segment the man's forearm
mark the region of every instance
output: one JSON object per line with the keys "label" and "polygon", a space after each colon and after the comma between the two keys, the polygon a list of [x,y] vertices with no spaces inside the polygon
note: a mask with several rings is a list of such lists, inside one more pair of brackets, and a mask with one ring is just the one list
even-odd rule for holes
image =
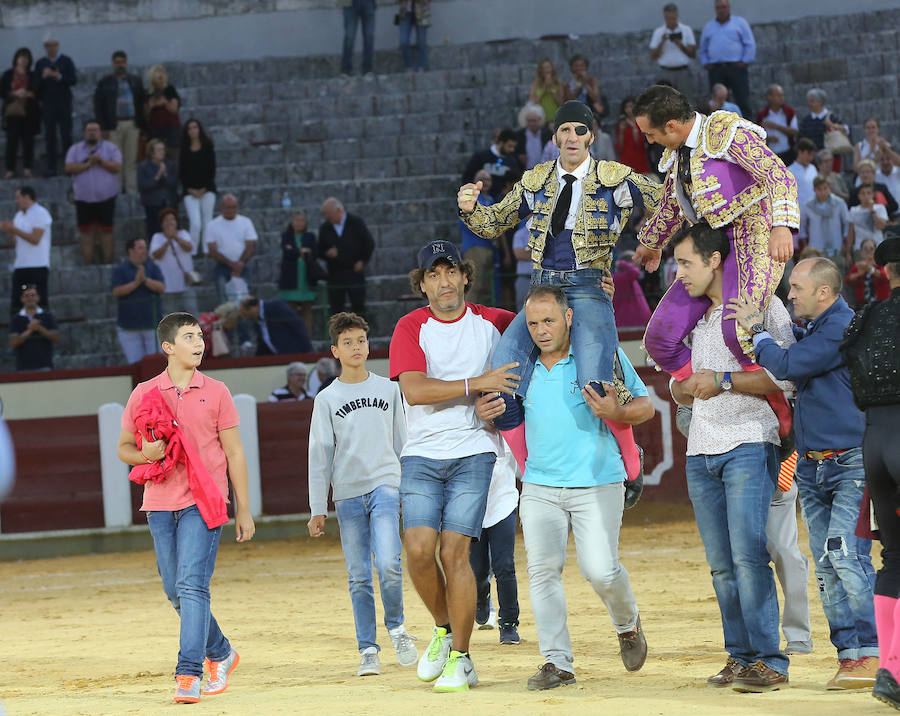
{"label": "man's forearm", "polygon": [[631,425],[638,425],[652,418],[655,412],[652,402],[648,396],[642,396],[636,398],[626,405],[620,406],[613,420]]}
{"label": "man's forearm", "polygon": [[752,395],[764,395],[781,392],[781,388],[774,383],[768,373],[764,370],[756,370],[752,371],[733,372],[731,375],[732,388],[735,392]]}

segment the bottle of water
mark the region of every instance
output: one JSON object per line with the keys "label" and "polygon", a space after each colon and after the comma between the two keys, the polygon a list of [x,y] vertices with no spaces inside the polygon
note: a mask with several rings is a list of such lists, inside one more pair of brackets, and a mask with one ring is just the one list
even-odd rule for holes
{"label": "bottle of water", "polygon": [[292,203],[291,197],[287,191],[285,191],[282,196],[281,201],[281,207],[287,209],[291,207]]}

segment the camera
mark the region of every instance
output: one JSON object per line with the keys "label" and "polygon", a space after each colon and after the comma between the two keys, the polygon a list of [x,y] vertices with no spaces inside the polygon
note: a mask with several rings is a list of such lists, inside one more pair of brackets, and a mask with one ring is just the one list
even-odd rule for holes
{"label": "camera", "polygon": [[668,38],[673,41],[682,39],[683,33],[680,31],[677,32],[669,33]]}

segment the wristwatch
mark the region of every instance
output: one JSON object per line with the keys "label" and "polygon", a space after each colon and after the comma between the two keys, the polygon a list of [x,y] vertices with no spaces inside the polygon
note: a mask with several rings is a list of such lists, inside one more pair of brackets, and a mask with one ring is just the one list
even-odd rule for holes
{"label": "wristwatch", "polygon": [[756,323],[751,326],[750,331],[753,336],[766,331],[763,323]]}
{"label": "wristwatch", "polygon": [[720,388],[724,391],[731,391],[732,387],[733,387],[731,379],[731,371],[727,372],[724,372],[722,381],[720,383]]}

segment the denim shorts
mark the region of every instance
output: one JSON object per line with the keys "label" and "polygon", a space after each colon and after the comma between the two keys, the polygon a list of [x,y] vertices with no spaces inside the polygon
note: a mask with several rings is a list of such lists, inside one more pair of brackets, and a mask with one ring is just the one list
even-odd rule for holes
{"label": "denim shorts", "polygon": [[435,459],[418,456],[406,456],[401,458],[401,478],[400,493],[404,529],[424,526],[439,531],[448,531],[466,535],[476,539],[480,537],[490,483],[496,456],[492,451],[460,458],[448,459]]}

